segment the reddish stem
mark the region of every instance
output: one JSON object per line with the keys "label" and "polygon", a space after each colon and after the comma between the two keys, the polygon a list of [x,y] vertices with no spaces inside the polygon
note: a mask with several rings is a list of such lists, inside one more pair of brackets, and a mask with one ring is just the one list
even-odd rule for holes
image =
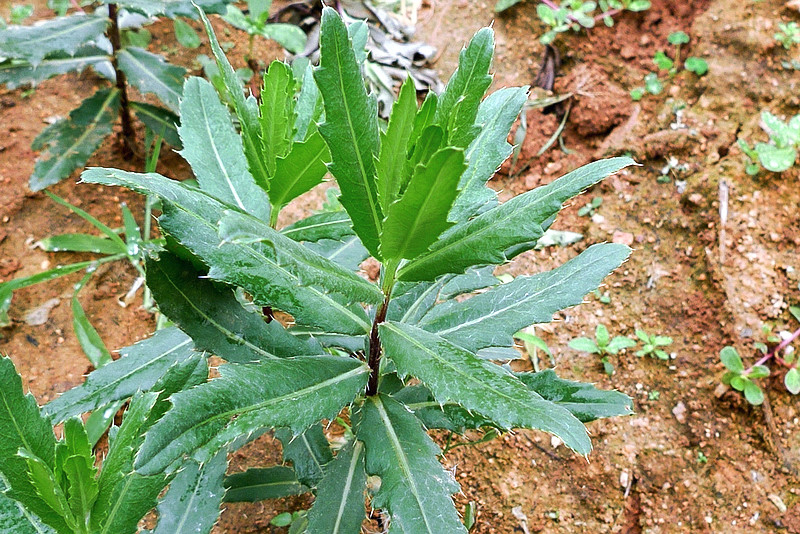
{"label": "reddish stem", "polygon": [[799,328],[779,344],[772,349],[763,357],[742,374],[748,375],[756,366],[762,365],[774,357],[782,363],[786,363],[778,355],[778,353],[800,336],[800,328]]}

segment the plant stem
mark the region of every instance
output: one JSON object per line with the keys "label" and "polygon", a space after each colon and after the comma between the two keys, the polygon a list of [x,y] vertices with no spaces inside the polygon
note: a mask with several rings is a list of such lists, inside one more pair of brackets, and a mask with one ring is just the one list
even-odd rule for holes
{"label": "plant stem", "polygon": [[741,374],[747,375],[757,366],[765,364],[766,362],[774,357],[778,358],[777,354],[783,349],[791,343],[800,336],[800,327],[789,336],[789,337],[776,346],[771,350],[763,357],[754,364],[747,370]]}
{"label": "plant stem", "polygon": [[135,143],[135,132],[132,121],[127,90],[127,84],[125,75],[119,68],[117,54],[121,48],[121,42],[118,18],[118,9],[116,3],[112,3],[108,5],[110,23],[109,36],[112,46],[112,56],[111,61],[115,72],[116,82],[116,86],[120,94],[120,113],[122,129],[120,141],[121,141],[123,157],[127,160],[133,156]]}
{"label": "plant stem", "polygon": [[378,325],[384,322],[390,300],[390,294],[387,293],[383,302],[378,309],[370,333],[368,363],[371,371],[366,392],[366,396],[372,396],[378,393],[378,383],[382,350],[381,344],[378,332]]}

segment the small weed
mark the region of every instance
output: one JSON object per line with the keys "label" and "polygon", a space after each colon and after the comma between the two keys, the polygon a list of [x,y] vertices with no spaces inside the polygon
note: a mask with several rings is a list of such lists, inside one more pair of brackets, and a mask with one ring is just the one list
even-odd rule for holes
{"label": "small weed", "polygon": [[753,176],[759,172],[760,166],[772,172],[782,172],[792,167],[797,159],[797,148],[800,143],[800,114],[793,117],[786,123],[779,118],[766,110],[761,113],[761,127],[769,136],[769,142],[760,142],[751,147],[746,140],[739,138],[738,145],[747,158],[746,172]]}
{"label": "small weed", "polygon": [[662,394],[658,391],[654,390],[648,393],[648,400],[651,401],[658,401],[660,398],[660,394]]}
{"label": "small weed", "polygon": [[[680,56],[681,46],[689,42],[689,37],[684,31],[672,32],[668,37],[668,42],[675,47],[672,59],[661,49],[654,54],[653,61],[659,72],[664,72],[670,80],[677,74],[680,63]],[[664,91],[664,83],[659,77],[658,71],[645,74],[643,87],[636,87],[629,92],[633,101],[641,100],[647,92],[656,96]],[[708,72],[708,64],[704,59],[697,57],[688,57],[683,64],[685,70],[692,72],[698,76],[702,76]]]}
{"label": "small weed", "polygon": [[643,342],[643,348],[635,353],[637,356],[642,357],[646,355],[663,360],[669,360],[669,354],[660,347],[670,346],[673,342],[672,338],[667,336],[651,335],[640,329],[637,329],[635,333],[637,337]]}
{"label": "small weed", "polygon": [[605,373],[611,376],[614,372],[614,367],[608,360],[608,356],[618,354],[621,350],[632,347],[637,343],[633,340],[623,336],[618,336],[611,338],[607,329],[604,325],[600,324],[596,327],[594,340],[586,337],[575,338],[567,344],[572,349],[602,356],[601,360]]}
{"label": "small weed", "polygon": [[603,304],[610,304],[611,300],[610,296],[610,292],[607,291],[603,293],[601,293],[599,288],[593,292],[593,294],[597,300]]}
{"label": "small weed", "polygon": [[794,46],[800,44],[800,25],[795,22],[791,22],[787,23],[778,23],[779,31],[774,34],[775,40],[782,44],[783,47],[788,50]]}
{"label": "small weed", "polygon": [[578,214],[580,216],[588,216],[590,217],[594,215],[596,210],[601,206],[603,201],[602,197],[596,196],[589,202],[579,209]]}
{"label": "small weed", "polygon": [[699,451],[698,454],[697,459],[697,463],[703,465],[701,464],[705,464],[709,461],[708,460],[707,456],[701,451]]}
{"label": "small weed", "polygon": [[33,5],[27,4],[14,4],[11,9],[9,22],[13,25],[17,25],[22,24],[23,21],[33,15],[34,9]]}

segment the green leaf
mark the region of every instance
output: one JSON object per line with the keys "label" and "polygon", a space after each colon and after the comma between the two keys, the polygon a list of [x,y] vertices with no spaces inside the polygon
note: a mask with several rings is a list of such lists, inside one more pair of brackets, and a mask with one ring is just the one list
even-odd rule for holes
{"label": "green leaf", "polygon": [[294,143],[289,153],[284,157],[278,158],[274,175],[270,182],[269,195],[273,213],[273,220],[277,220],[277,212],[292,200],[321,183],[327,171],[326,163],[330,161],[330,153],[327,145],[322,137],[318,132],[314,132],[304,141]]}
{"label": "green leaf", "polygon": [[82,306],[78,298],[78,293],[87,282],[92,275],[94,271],[90,270],[79,283],[75,286],[71,302],[71,309],[73,316],[73,327],[78,341],[84,353],[92,364],[95,369],[99,368],[113,360],[111,355],[101,337],[88,319]]}
{"label": "green leaf", "polygon": [[633,411],[633,400],[625,394],[615,391],[599,390],[592,384],[577,382],[559,378],[551,368],[537,373],[517,373],[516,375],[526,386],[540,395],[545,399],[566,409],[579,420],[584,423],[590,422],[597,419],[625,415],[631,415]]}
{"label": "green leaf", "polygon": [[[269,174],[274,176],[277,157],[286,157],[291,147],[294,134],[295,114],[294,110],[296,83],[290,67],[286,63],[279,61],[274,61],[270,64],[263,81],[263,87],[261,92],[260,113],[261,138],[263,150],[263,156]],[[267,188],[267,184],[261,184],[266,189],[272,189],[271,182]]]}
{"label": "green leaf", "polygon": [[581,454],[588,454],[591,449],[591,443],[583,425],[565,409],[543,399],[539,395],[525,387],[523,383],[499,366],[486,361],[440,337],[412,326],[399,323],[384,323],[379,330],[386,356],[395,363],[400,376],[414,376],[427,386],[440,403],[456,402],[464,408],[490,418],[495,424],[504,429],[517,428],[534,428],[554,434],[563,440],[566,445]]}
{"label": "green leaf", "polygon": [[55,532],[49,527],[43,524],[26,510],[16,501],[6,496],[4,492],[8,488],[0,475],[0,532],[7,534],[52,534]]}
{"label": "green leaf", "polygon": [[380,150],[376,165],[378,197],[382,209],[384,213],[397,198],[400,192],[401,186],[406,180],[402,173],[408,156],[409,142],[417,113],[416,89],[413,78],[409,76],[402,85],[397,100],[393,105],[387,129],[380,134]]}
{"label": "green leaf", "polygon": [[97,15],[75,14],[69,16],[59,17],[48,20],[43,23],[26,26],[12,26],[0,31],[0,49],[3,57],[24,59],[35,67],[49,54],[56,52],[63,52],[69,54],[75,53],[79,47],[89,41],[99,38],[104,32],[108,23],[108,18]]}
{"label": "green leaf", "polygon": [[7,496],[18,501],[27,509],[44,522],[59,532],[69,532],[69,528],[61,515],[55,512],[40,494],[29,476],[29,468],[27,460],[19,455],[17,451],[24,451],[40,460],[47,469],[52,469],[55,461],[55,436],[48,420],[39,413],[39,409],[33,396],[23,394],[22,382],[11,360],[5,357],[0,357],[0,426],[3,430],[0,434],[0,470],[9,488],[6,492]]}
{"label": "green leaf", "polygon": [[380,489],[373,495],[371,503],[373,507],[386,510],[390,517],[390,532],[405,532],[419,534],[466,533],[466,529],[462,526],[450,495],[460,490],[451,473],[443,468],[436,458],[440,451],[421,426],[419,420],[402,405],[390,397],[381,394],[369,397],[361,409],[355,415],[356,438],[365,444],[366,473],[381,477]]}
{"label": "green leaf", "polygon": [[785,386],[789,392],[796,396],[800,391],[800,373],[797,369],[793,367],[786,373],[784,381]]}
{"label": "green leaf", "polygon": [[293,469],[285,466],[276,466],[269,468],[253,468],[243,472],[230,475],[225,478],[224,485],[226,489],[224,498],[225,502],[255,502],[268,499],[275,499],[305,493],[310,490],[298,481]]}
{"label": "green leaf", "polygon": [[607,329],[603,324],[598,324],[595,330],[595,337],[597,344],[601,347],[607,347],[610,341],[610,337]]}
{"label": "green leaf", "polygon": [[118,113],[119,93],[117,89],[101,89],[70,113],[68,118],[62,119],[49,126],[38,135],[31,146],[32,150],[45,151],[37,160],[34,171],[29,180],[30,188],[34,191],[39,191],[67,177],[76,169],[84,166],[90,157],[111,132]]}
{"label": "green leaf", "polygon": [[322,480],[313,505],[309,511],[307,534],[346,534],[359,531],[365,518],[365,492],[367,483],[364,462],[364,444],[360,441],[354,440],[341,449],[334,460],[327,466],[325,478]]}
{"label": "green leaf", "polygon": [[399,280],[431,280],[442,274],[463,272],[468,267],[476,265],[501,264],[509,259],[505,251],[515,245],[514,254],[518,254],[535,246],[535,242],[543,233],[542,225],[557,213],[564,202],[611,174],[635,163],[630,158],[620,157],[593,162],[570,173],[544,186],[518,196],[466,222],[460,223],[444,233],[428,252],[411,261],[398,271]]}
{"label": "green leaf", "polygon": [[553,270],[530,276],[519,276],[509,283],[500,285],[461,302],[452,300],[434,307],[420,322],[420,327],[437,334],[470,351],[492,346],[510,346],[513,342],[513,333],[532,324],[550,322],[555,312],[581,303],[584,296],[599,286],[603,279],[626,260],[631,251],[627,246],[616,244],[598,244],[590,247],[576,258]]}
{"label": "green leaf", "polygon": [[161,135],[166,143],[179,150],[182,149],[182,143],[178,131],[180,120],[178,116],[166,109],[156,106],[141,102],[130,102],[131,108],[142,123],[157,135]]}
{"label": "green leaf", "polygon": [[195,49],[199,47],[201,43],[199,37],[193,28],[186,22],[179,18],[175,18],[173,22],[176,40],[184,47],[192,49]]}
{"label": "green leaf", "polygon": [[383,217],[377,194],[375,160],[379,151],[379,140],[376,98],[368,96],[346,27],[336,11],[331,8],[324,8],[322,17],[320,66],[315,72],[315,77],[324,101],[326,122],[320,126],[320,131],[331,149],[332,162],[329,168],[342,191],[341,202],[349,214],[356,232],[372,255],[379,259],[379,238]]}
{"label": "green leaf", "polygon": [[448,146],[467,148],[478,134],[475,122],[480,102],[491,83],[490,70],[494,46],[494,36],[491,28],[482,28],[474,36],[466,48],[461,51],[459,58],[459,66],[453,74],[439,98],[435,116],[435,124],[442,126],[447,135]]}
{"label": "green leaf", "polygon": [[261,35],[276,42],[293,54],[298,54],[302,52],[306,45],[307,38],[305,32],[298,26],[294,24],[284,23],[271,23],[263,25],[260,31]]}
{"label": "green leaf", "polygon": [[110,402],[126,399],[138,391],[147,391],[176,363],[189,359],[193,353],[191,339],[175,327],[157,331],[152,337],[120,350],[121,355],[119,359],[101,367],[89,374],[83,384],[64,393],[41,408],[54,424],[84,412],[94,410]]}
{"label": "green leaf", "polygon": [[281,441],[282,445],[284,462],[291,461],[296,478],[303,484],[309,487],[316,487],[324,474],[324,468],[333,458],[328,440],[325,435],[321,424],[315,424],[299,435],[295,436],[289,428],[280,428],[275,431],[275,437]]}
{"label": "green leaf", "polygon": [[159,515],[158,524],[151,534],[207,534],[215,524],[220,513],[220,507],[225,491],[223,483],[227,466],[227,453],[223,451],[215,456],[208,462],[201,464],[191,460],[187,461],[172,481],[168,490],[163,499],[159,502],[157,510]]}
{"label": "green leaf", "polygon": [[97,469],[94,464],[95,460],[87,434],[82,422],[78,417],[67,419],[64,425],[64,441],[58,444],[56,450],[56,469],[62,469],[66,481],[67,495],[67,501],[72,514],[81,526],[87,525],[92,508],[98,494],[98,485],[95,479]]}
{"label": "green leaf", "polygon": [[[316,129],[314,123],[321,111],[321,103],[319,90],[314,79],[312,66],[307,65],[302,81],[302,86],[295,105],[296,118],[295,125],[295,141],[300,141],[305,140],[310,129]],[[313,124],[315,128],[310,128]]]}
{"label": "green leaf", "polygon": [[248,169],[240,138],[235,131],[226,107],[220,102],[212,85],[201,78],[193,77],[185,82],[183,99],[181,103],[181,124],[179,131],[184,147],[180,154],[189,162],[202,190],[219,199],[229,203],[265,221],[269,221],[269,201],[266,194],[256,183]]}
{"label": "green leaf", "polygon": [[568,346],[573,349],[576,350],[589,353],[598,354],[600,350],[595,341],[589,338],[583,337],[579,337],[581,338],[576,338],[569,341]]}
{"label": "green leaf", "polygon": [[491,94],[480,104],[475,122],[481,127],[480,133],[469,146],[465,154],[468,165],[459,182],[460,192],[450,214],[450,220],[455,221],[466,220],[480,210],[487,198],[495,198],[495,193],[484,186],[513,150],[507,139],[511,128],[527,100],[528,86],[516,88],[503,88]]}
{"label": "green leaf", "polygon": [[763,143],[758,143],[755,147],[759,160],[764,168],[772,172],[782,172],[787,170],[793,166],[797,156],[797,152],[792,146],[780,147],[771,144]]}
{"label": "green leaf", "polygon": [[195,19],[199,11],[206,13],[224,14],[228,0],[101,0],[104,4],[113,3],[130,11],[143,14],[148,17],[163,16],[173,19],[180,16]]}
{"label": "green leaf", "polygon": [[410,324],[417,324],[434,305],[436,301],[442,299],[441,294],[443,287],[453,277],[445,276],[434,282],[422,282],[416,283],[400,282],[395,285],[387,313],[387,319]]}
{"label": "green leaf", "polygon": [[[48,516],[41,516],[43,520],[64,534],[74,532],[77,528],[76,520],[71,512],[63,489],[59,484],[51,467],[27,449],[20,449],[18,455],[27,463],[29,479],[37,494],[44,502],[47,507]],[[68,526],[66,530],[61,530],[56,525],[61,521],[65,522]],[[14,494],[10,493],[11,497],[18,498]]]}
{"label": "green leaf", "polygon": [[762,404],[764,400],[764,396],[763,392],[758,385],[748,380],[744,384],[744,393],[747,401],[752,405],[758,406]]}
{"label": "green leaf", "polygon": [[667,54],[660,50],[655,53],[653,60],[654,64],[661,70],[669,70],[674,66],[674,61],[665,55]]}
{"label": "green leaf", "polygon": [[709,68],[707,63],[704,59],[697,57],[688,57],[684,63],[685,68],[699,76],[703,76],[707,73]]}
{"label": "green leaf", "polygon": [[79,73],[89,66],[99,67],[101,65],[111,68],[110,57],[107,51],[92,45],[85,45],[80,47],[72,54],[61,51],[52,52],[41,59],[34,65],[24,60],[10,59],[0,62],[0,85],[4,85],[9,89],[15,89],[23,85],[35,85],[54,76],[70,72],[75,72]]}
{"label": "green leaf", "polygon": [[178,112],[186,70],[175,65],[169,63],[161,56],[136,47],[128,47],[117,52],[117,59],[119,67],[127,76],[127,81],[142,93],[153,93],[173,112]]}
{"label": "green leaf", "polygon": [[464,168],[464,154],[460,149],[448,148],[436,153],[426,165],[417,166],[406,189],[401,198],[389,206],[381,238],[381,255],[387,259],[413,258],[426,251],[442,232],[453,224],[447,221],[447,216],[458,192],[457,185]]}
{"label": "green leaf", "polygon": [[166,252],[161,252],[157,261],[149,257],[146,263],[147,283],[161,311],[190,336],[198,350],[206,350],[228,361],[239,363],[255,362],[267,359],[308,354],[314,350],[310,345],[288,333],[278,321],[266,323],[261,315],[245,308],[238,302],[231,289],[203,278],[191,265]]}
{"label": "green leaf", "polygon": [[351,222],[346,211],[337,211],[335,212],[323,212],[310,216],[295,223],[281,230],[284,235],[298,242],[315,242],[324,239],[338,241],[354,235]]}
{"label": "green leaf", "polygon": [[392,395],[394,399],[401,402],[419,418],[425,428],[430,429],[442,428],[462,435],[466,429],[475,429],[483,427],[495,427],[492,421],[482,415],[469,411],[454,403],[447,403],[441,404],[435,400],[429,389],[421,385],[405,386],[398,392]]}
{"label": "green leaf", "polygon": [[495,286],[499,284],[500,280],[493,275],[494,266],[487,266],[485,267],[468,269],[464,274],[454,276],[446,282],[443,286],[438,300],[444,301],[460,295]]}
{"label": "green leaf", "polygon": [[263,158],[263,147],[261,141],[261,129],[258,116],[258,109],[255,100],[251,98],[245,100],[243,83],[228,61],[220,47],[209,21],[203,12],[198,10],[210,42],[211,48],[226,89],[225,100],[232,101],[241,127],[241,136],[245,154],[250,172],[257,184],[267,184],[270,176]]}
{"label": "green leaf", "polygon": [[101,254],[112,254],[127,253],[127,247],[120,248],[119,244],[105,237],[79,233],[69,233],[50,236],[35,243],[43,250],[49,252],[61,252],[65,251],[74,252],[89,252]]}
{"label": "green leaf", "polygon": [[670,44],[676,45],[687,44],[689,41],[689,36],[685,32],[681,31],[676,31],[669,34],[667,39]]}
{"label": "green leaf", "polygon": [[617,354],[620,350],[632,347],[636,345],[635,341],[629,338],[622,336],[615,336],[609,343],[606,348],[607,352],[613,354]]}
{"label": "green leaf", "polygon": [[168,468],[185,453],[199,461],[206,461],[224,446],[241,436],[260,429],[278,426],[290,427],[297,434],[323,418],[331,419],[366,386],[369,368],[358,360],[329,356],[307,356],[266,361],[256,364],[227,364],[219,367],[220,377],[190,390],[180,392],[171,397],[173,407],[148,433],[136,461],[136,470],[143,474],[154,474]]}

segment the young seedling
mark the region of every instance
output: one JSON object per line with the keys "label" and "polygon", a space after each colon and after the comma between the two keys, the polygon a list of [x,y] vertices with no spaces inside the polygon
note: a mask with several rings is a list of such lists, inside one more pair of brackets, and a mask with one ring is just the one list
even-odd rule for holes
{"label": "young seedling", "polygon": [[660,347],[670,346],[673,342],[672,338],[667,336],[651,335],[647,334],[644,330],[637,329],[635,333],[639,340],[643,343],[643,347],[634,354],[639,357],[648,356],[664,360],[668,360],[670,355]]}
{"label": "young seedling", "polygon": [[254,40],[257,35],[275,41],[292,53],[296,54],[303,51],[307,38],[305,32],[297,26],[292,24],[268,22],[272,0],[247,0],[247,13],[232,5],[227,5],[227,11],[223,17],[224,20],[233,26],[244,31],[249,35],[248,50],[245,59],[252,70],[256,70],[257,65],[253,58]]}
{"label": "young seedling", "polygon": [[[534,428],[554,434],[584,456],[592,450],[584,422],[631,412],[631,400],[625,395],[558,378],[552,370],[517,374],[479,355],[490,349],[511,349],[514,333],[529,325],[549,322],[556,311],[577,304],[629,256],[630,248],[617,244],[595,244],[561,267],[501,284],[483,272],[532,248],[566,201],[634,161],[623,157],[598,161],[502,204],[486,183],[512,149],[505,140],[527,97],[527,88],[503,88],[486,97],[494,41],[491,29],[480,30],[462,53],[459,67],[440,96],[431,95],[418,107],[413,82],[404,83],[385,132],[379,128],[376,100],[367,94],[360,64],[345,24],[333,8],[323,9],[320,64],[297,95],[283,83],[265,83],[261,99],[278,103],[260,111],[251,104],[204,17],[211,44],[241,131],[209,82],[191,77],[184,86],[180,132],[186,158],[197,177],[197,188],[158,175],[97,168],[83,172],[83,182],[122,186],[160,198],[164,248],[149,255],[145,265],[147,281],[160,310],[176,324],[135,346],[137,350],[89,374],[86,385],[67,392],[45,407],[53,424],[141,391],[162,391],[172,407],[158,410],[141,443],[127,444],[134,464],[103,464],[102,471],[159,481],[175,477],[158,507],[159,531],[176,533],[175,518],[191,522],[191,531],[207,533],[219,513],[222,499],[251,501],[310,491],[316,496],[307,516],[307,533],[358,533],[364,520],[368,477],[380,477],[380,485],[370,485],[370,505],[383,513],[389,530],[433,534],[466,532],[451,497],[460,487],[437,458],[441,451],[426,432],[437,427],[459,434],[478,428],[485,437],[515,428]],[[317,132],[323,138],[345,210],[319,213],[280,230],[271,224],[283,204],[319,182],[299,172],[279,172],[296,150],[305,154],[298,169],[323,158],[308,143]],[[221,477],[217,467],[233,451],[272,428],[283,445],[284,463]],[[173,393],[152,380],[169,368],[177,353],[198,363],[197,381]],[[13,466],[0,461],[0,471],[12,484],[30,484],[29,470],[17,468],[19,444],[0,441],[1,458],[15,458]],[[349,420],[346,442],[333,451],[320,421]],[[379,280],[372,284],[355,271],[367,255],[382,264]],[[211,353],[224,360],[209,381],[206,359]],[[313,124],[318,88],[324,107],[324,124]],[[25,425],[10,412],[0,436]],[[291,315],[290,328],[277,319]],[[41,498],[38,487],[25,494]],[[286,65],[269,70],[291,73]],[[130,527],[106,531],[127,534]]]}
{"label": "young seedling", "polygon": [[778,23],[779,31],[774,34],[775,40],[782,44],[782,45],[786,50],[790,50],[794,46],[800,44],[800,25],[795,22],[790,22],[788,23]]}
{"label": "young seedling", "polygon": [[11,8],[8,23],[2,18],[0,18],[0,29],[6,28],[8,24],[13,25],[18,25],[23,23],[25,19],[29,18],[33,14],[34,10],[33,6],[29,4],[14,4]]}
{"label": "young seedling", "polygon": [[614,367],[608,359],[608,355],[616,355],[622,350],[635,346],[636,342],[629,338],[622,336],[616,336],[611,339],[607,329],[604,325],[598,324],[595,331],[595,340],[583,337],[573,339],[568,343],[569,347],[579,351],[600,355],[604,370],[609,375],[614,375]]}
{"label": "young seedling", "polygon": [[[653,61],[659,71],[666,73],[667,78],[671,79],[677,74],[680,63],[680,54],[681,46],[689,42],[689,37],[684,31],[672,32],[668,37],[668,42],[674,46],[674,58],[669,58],[664,51],[660,50],[654,54]],[[657,73],[651,72],[644,76],[644,86],[635,88],[630,91],[631,98],[635,101],[641,100],[646,93],[657,95],[663,92],[664,84]],[[684,62],[684,68],[698,76],[702,76],[708,72],[708,64],[704,59],[697,57],[689,57]]]}
{"label": "young seedling", "polygon": [[588,216],[590,217],[594,215],[596,210],[601,206],[603,201],[602,197],[596,196],[591,201],[587,203],[578,210],[578,216]]}
{"label": "young seedling", "polygon": [[797,159],[797,151],[800,144],[800,115],[795,115],[786,123],[768,111],[764,110],[761,115],[761,127],[769,136],[769,143],[759,142],[752,149],[747,141],[742,138],[738,139],[738,145],[747,158],[746,173],[753,175],[757,174],[759,170],[759,164],[764,168],[772,172],[783,172],[793,167]]}

